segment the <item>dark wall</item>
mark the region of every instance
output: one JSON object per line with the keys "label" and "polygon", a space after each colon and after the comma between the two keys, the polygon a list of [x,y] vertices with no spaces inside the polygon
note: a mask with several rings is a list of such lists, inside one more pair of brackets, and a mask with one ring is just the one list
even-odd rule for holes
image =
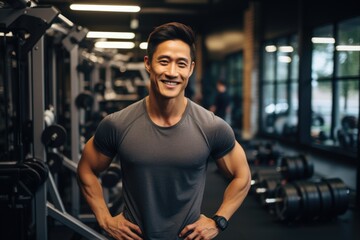
{"label": "dark wall", "polygon": [[302,18],[308,27],[314,27],[353,17],[358,15],[360,11],[360,1],[355,0],[316,1],[304,0],[290,1],[284,0],[275,0],[271,1],[260,1],[261,5],[263,28],[263,39],[265,40],[287,35],[298,31],[300,20]]}

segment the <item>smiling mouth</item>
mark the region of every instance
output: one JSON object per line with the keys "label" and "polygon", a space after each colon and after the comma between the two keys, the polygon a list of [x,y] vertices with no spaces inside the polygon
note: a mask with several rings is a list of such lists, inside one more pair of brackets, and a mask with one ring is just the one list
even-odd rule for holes
{"label": "smiling mouth", "polygon": [[178,82],[170,81],[162,80],[161,82],[165,83],[167,85],[171,86],[175,86],[179,84]]}

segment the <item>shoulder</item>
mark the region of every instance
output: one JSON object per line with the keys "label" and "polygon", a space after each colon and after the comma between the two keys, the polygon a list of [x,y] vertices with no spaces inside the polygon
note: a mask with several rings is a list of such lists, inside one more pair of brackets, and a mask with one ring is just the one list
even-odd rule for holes
{"label": "shoulder", "polygon": [[125,128],[130,125],[137,119],[142,116],[145,112],[145,110],[143,104],[143,100],[140,100],[136,102],[119,111],[112,113],[108,115],[101,121],[100,125],[105,125],[109,127],[124,128]]}
{"label": "shoulder", "polygon": [[223,120],[223,119],[217,116],[212,112],[206,109],[202,106],[190,100],[189,101],[189,114],[194,121],[195,121],[202,126],[207,127],[213,128],[217,128],[220,126],[228,126],[228,123]]}
{"label": "shoulder", "polygon": [[200,123],[206,124],[210,124],[217,119],[216,119],[216,117],[213,112],[212,112],[208,110],[196,103],[188,99],[189,109],[189,115],[196,121]]}
{"label": "shoulder", "polygon": [[145,113],[144,105],[143,100],[140,100],[130,105],[119,111],[112,113],[107,116],[106,117],[108,121],[116,121],[116,122],[120,120],[128,122],[132,122],[132,120],[137,118]]}

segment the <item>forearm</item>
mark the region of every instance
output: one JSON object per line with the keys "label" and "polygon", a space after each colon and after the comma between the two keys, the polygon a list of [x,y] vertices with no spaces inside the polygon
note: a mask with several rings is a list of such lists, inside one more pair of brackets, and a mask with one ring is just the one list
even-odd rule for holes
{"label": "forearm", "polygon": [[87,173],[81,173],[81,170],[78,174],[78,179],[79,185],[84,197],[94,214],[100,226],[104,227],[106,220],[111,217],[108,207],[103,196],[103,190],[98,178],[95,174]]}
{"label": "forearm", "polygon": [[249,176],[248,176],[241,178],[242,177],[234,178],[233,178],[225,190],[223,200],[219,208],[216,213],[216,215],[219,215],[224,217],[229,220],[232,216],[237,210],[240,207],[244,200],[247,195],[250,188],[250,182],[251,180]]}

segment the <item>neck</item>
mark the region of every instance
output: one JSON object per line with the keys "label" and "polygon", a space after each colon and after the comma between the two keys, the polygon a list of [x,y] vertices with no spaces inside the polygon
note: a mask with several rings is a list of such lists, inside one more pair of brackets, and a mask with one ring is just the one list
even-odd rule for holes
{"label": "neck", "polygon": [[150,95],[146,99],[146,103],[147,111],[151,120],[159,126],[166,127],[172,126],[180,121],[186,108],[187,103],[187,99],[183,96],[177,99],[159,99]]}

